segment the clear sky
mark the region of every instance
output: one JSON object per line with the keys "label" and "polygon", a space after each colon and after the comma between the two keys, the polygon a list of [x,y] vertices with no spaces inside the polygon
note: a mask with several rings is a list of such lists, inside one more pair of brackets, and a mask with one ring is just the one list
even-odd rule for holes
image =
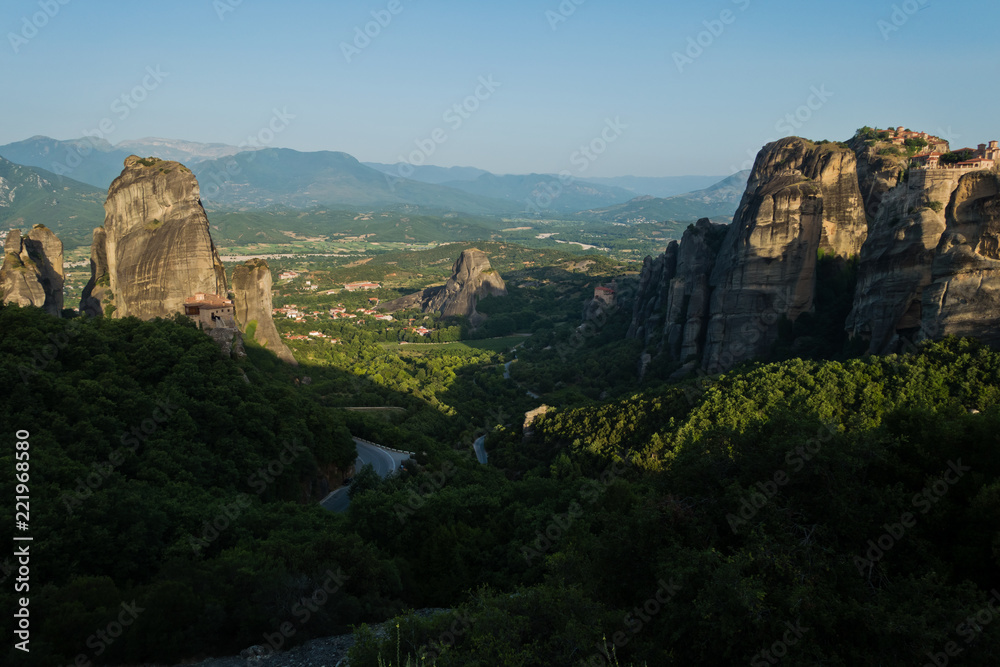
{"label": "clear sky", "polygon": [[[0,145],[39,134],[67,140],[101,128],[111,143],[148,136],[238,144],[253,136],[279,148],[345,151],[364,161],[394,162],[401,158],[445,166],[468,165],[503,173],[585,171],[584,176],[726,174],[741,167],[767,141],[793,133],[815,139],[847,139],[860,125],[900,125],[935,133],[965,146],[1000,137],[998,90],[1000,6],[995,0],[715,0],[698,2],[581,0],[391,0],[359,1],[172,0],[168,2],[91,0],[5,0],[0,7]],[[583,158],[580,149],[589,144],[595,152]]]}

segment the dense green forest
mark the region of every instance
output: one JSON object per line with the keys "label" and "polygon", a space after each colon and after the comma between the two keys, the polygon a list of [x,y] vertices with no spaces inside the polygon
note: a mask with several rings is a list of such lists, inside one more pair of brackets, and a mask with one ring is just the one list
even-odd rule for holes
{"label": "dense green forest", "polygon": [[[948,339],[897,356],[750,364],[721,375],[666,385],[658,375],[638,381],[638,346],[621,342],[631,313],[619,307],[581,328],[582,298],[596,281],[562,267],[544,278],[526,272],[508,298],[483,300],[481,310],[523,337],[498,344],[456,322],[464,342],[393,349],[372,330],[341,331],[341,343],[307,342],[295,351],[304,364],[288,367],[250,342],[244,359],[221,358],[216,344],[184,320],[57,320],[31,308],[0,308],[1,415],[11,431],[30,430],[32,650],[25,665],[170,663],[213,655],[233,655],[252,644],[289,646],[392,618],[385,636],[359,627],[351,664],[552,665],[786,664],[791,665],[996,664],[1000,651],[1000,610],[991,597],[1000,586],[1000,460],[994,454],[1000,432],[1000,355],[969,340]],[[316,503],[354,459],[352,435],[418,453],[407,470],[386,480],[360,474],[346,514],[324,512]],[[16,609],[15,562],[1,561],[5,609]],[[469,445],[485,433],[490,465],[478,465]],[[544,401],[553,408],[525,431],[522,415]],[[429,618],[407,613],[430,606],[452,610]],[[3,494],[15,496],[14,476],[3,476]],[[129,622],[114,638],[105,633],[121,617]],[[383,412],[349,411],[357,405],[394,408]],[[15,469],[13,445],[0,464]]]}
{"label": "dense green forest", "polygon": [[[585,408],[549,412],[526,440],[520,427],[500,430],[487,439],[492,461],[506,481],[438,492],[408,518],[402,532],[379,528],[405,491],[390,485],[360,495],[351,511],[363,537],[390,552],[406,551],[428,534],[439,538],[423,545],[424,567],[449,571],[449,588],[428,590],[429,604],[453,601],[458,591],[473,590],[452,616],[433,619],[401,618],[399,634],[378,640],[363,631],[351,664],[375,665],[378,656],[434,654],[439,665],[718,664],[861,665],[915,664],[961,656],[960,664],[991,665],[1000,657],[1000,613],[995,592],[1000,576],[1000,462],[997,458],[1000,355],[967,340],[947,340],[908,355],[837,362],[790,361],[745,367],[727,374]],[[448,552],[449,536],[462,545]]]}

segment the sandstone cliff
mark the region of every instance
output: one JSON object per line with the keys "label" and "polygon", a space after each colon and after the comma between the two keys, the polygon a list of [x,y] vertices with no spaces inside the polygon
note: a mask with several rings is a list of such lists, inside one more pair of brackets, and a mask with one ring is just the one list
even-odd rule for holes
{"label": "sandstone cliff", "polygon": [[909,178],[884,194],[871,228],[868,241],[862,249],[854,305],[845,325],[851,335],[867,340],[870,352],[879,354],[897,351],[902,336],[912,338],[921,328],[923,292],[933,280],[933,266],[938,245],[947,226],[945,208],[964,173],[954,170],[912,171]]}
{"label": "sandstone cliff", "polygon": [[642,340],[647,347],[656,346],[655,352],[659,352],[658,345],[663,333],[664,325],[663,317],[671,282],[676,275],[678,247],[678,241],[671,241],[663,254],[655,258],[648,256],[644,258],[635,300],[633,306],[632,320],[626,338]]}
{"label": "sandstone cliff", "polygon": [[484,252],[474,248],[463,251],[453,266],[453,274],[444,286],[432,287],[411,295],[382,304],[379,308],[390,312],[410,308],[419,308],[424,312],[437,312],[445,316],[464,316],[470,318],[474,323],[483,317],[475,310],[478,300],[486,296],[507,296],[507,290],[502,277],[492,268],[488,258]]}
{"label": "sandstone cliff", "polygon": [[[736,217],[719,244],[716,227],[705,220],[692,227],[660,257],[645,259],[628,336],[645,342],[645,355],[665,354],[691,371],[695,359],[708,372],[722,371],[751,358],[767,358],[778,344],[787,352],[815,344],[818,325],[840,327],[875,354],[899,351],[906,342],[955,335],[975,337],[1000,347],[1000,170],[975,168],[909,169],[907,151],[879,140],[869,140],[859,133],[848,145],[810,142],[792,137],[770,144],[760,152]],[[818,309],[818,284],[824,286],[822,309]]]}
{"label": "sandstone cliff", "polygon": [[703,364],[710,371],[722,370],[745,360],[766,355],[777,339],[779,319],[793,320],[813,308],[818,255],[822,254],[847,259],[859,253],[868,233],[857,177],[857,163],[854,151],[836,144],[815,144],[799,138],[787,138],[768,145],[759,153],[740,206],[723,242],[709,282],[713,291]]}
{"label": "sandstone cliff", "polygon": [[680,243],[674,241],[669,244],[664,254],[656,259],[646,257],[633,310],[633,319],[627,336],[643,340],[651,354],[665,353],[675,360],[701,359],[708,319],[711,292],[709,278],[714,267],[720,244],[727,229],[725,225],[711,223],[708,219],[701,219],[686,230]]}
{"label": "sandstone cliff", "polygon": [[92,253],[93,274],[84,294],[80,309],[95,314],[112,313],[114,317],[135,316],[144,319],[167,317],[184,312],[184,300],[198,292],[222,295],[227,293],[225,272],[209,233],[208,220],[200,201],[199,186],[190,170],[176,162],[130,156],[121,174],[111,185],[105,205],[106,214],[103,232],[95,232]]}
{"label": "sandstone cliff", "polygon": [[897,186],[908,165],[908,158],[902,156],[884,155],[880,152],[883,145],[877,142],[866,141],[862,136],[857,135],[847,143],[855,153],[857,158],[857,178],[860,191],[864,201],[865,212],[870,224],[877,217],[884,195]]}
{"label": "sandstone cliff", "polygon": [[22,306],[37,306],[58,317],[63,310],[63,291],[65,275],[63,265],[63,245],[53,232],[43,225],[35,225],[27,235],[22,237],[20,230],[10,230],[4,245],[4,258],[0,274],[0,287],[3,303],[16,303]]}
{"label": "sandstone cliff", "polygon": [[91,278],[83,289],[80,307],[81,314],[92,316],[101,316],[105,314],[104,305],[112,306],[112,302],[110,297],[107,293],[110,283],[106,250],[107,244],[105,227],[94,228],[90,260]]}
{"label": "sandstone cliff", "polygon": [[232,280],[236,321],[241,331],[248,334],[252,331],[254,339],[284,361],[293,364],[297,364],[291,352],[281,339],[272,318],[272,276],[266,261],[262,259],[253,259],[235,268]]}
{"label": "sandstone cliff", "polygon": [[949,335],[976,337],[993,346],[1000,345],[1000,228],[1000,175],[996,172],[979,171],[962,175],[946,210],[946,226],[936,250],[932,266],[932,282],[922,293],[922,313],[920,338],[938,338]]}

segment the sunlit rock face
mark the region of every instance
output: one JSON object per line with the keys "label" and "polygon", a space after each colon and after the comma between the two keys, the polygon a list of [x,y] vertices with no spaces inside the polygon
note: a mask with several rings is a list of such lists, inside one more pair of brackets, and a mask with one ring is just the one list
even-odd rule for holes
{"label": "sunlit rock face", "polygon": [[105,205],[106,218],[102,230],[95,232],[92,250],[92,277],[84,292],[80,310],[93,314],[110,313],[117,318],[131,316],[148,319],[182,313],[185,299],[196,293],[225,295],[227,291],[225,272],[209,232],[207,216],[201,204],[198,183],[190,170],[176,162],[130,156],[121,174],[111,185]]}

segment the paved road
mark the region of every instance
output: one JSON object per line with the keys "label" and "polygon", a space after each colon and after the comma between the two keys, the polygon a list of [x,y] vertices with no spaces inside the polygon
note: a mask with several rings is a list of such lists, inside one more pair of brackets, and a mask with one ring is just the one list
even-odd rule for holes
{"label": "paved road", "polygon": [[485,435],[479,437],[474,443],[475,452],[479,463],[486,465],[488,461],[488,455],[485,449]]}
{"label": "paved road", "polygon": [[[380,477],[384,478],[394,473],[402,462],[410,458],[410,454],[390,451],[355,438],[358,456],[355,463],[355,470],[356,474],[366,464],[372,464],[376,472]],[[325,509],[336,512],[346,511],[350,502],[348,495],[349,486],[343,486],[328,495],[321,503]]]}
{"label": "paved road", "polygon": [[[515,359],[505,363],[504,366],[504,379],[511,380],[510,367],[514,362],[518,361],[516,347],[515,347],[514,351]],[[526,395],[532,398],[537,399],[541,398],[538,394],[526,390]],[[519,346],[524,344],[522,342]]]}

